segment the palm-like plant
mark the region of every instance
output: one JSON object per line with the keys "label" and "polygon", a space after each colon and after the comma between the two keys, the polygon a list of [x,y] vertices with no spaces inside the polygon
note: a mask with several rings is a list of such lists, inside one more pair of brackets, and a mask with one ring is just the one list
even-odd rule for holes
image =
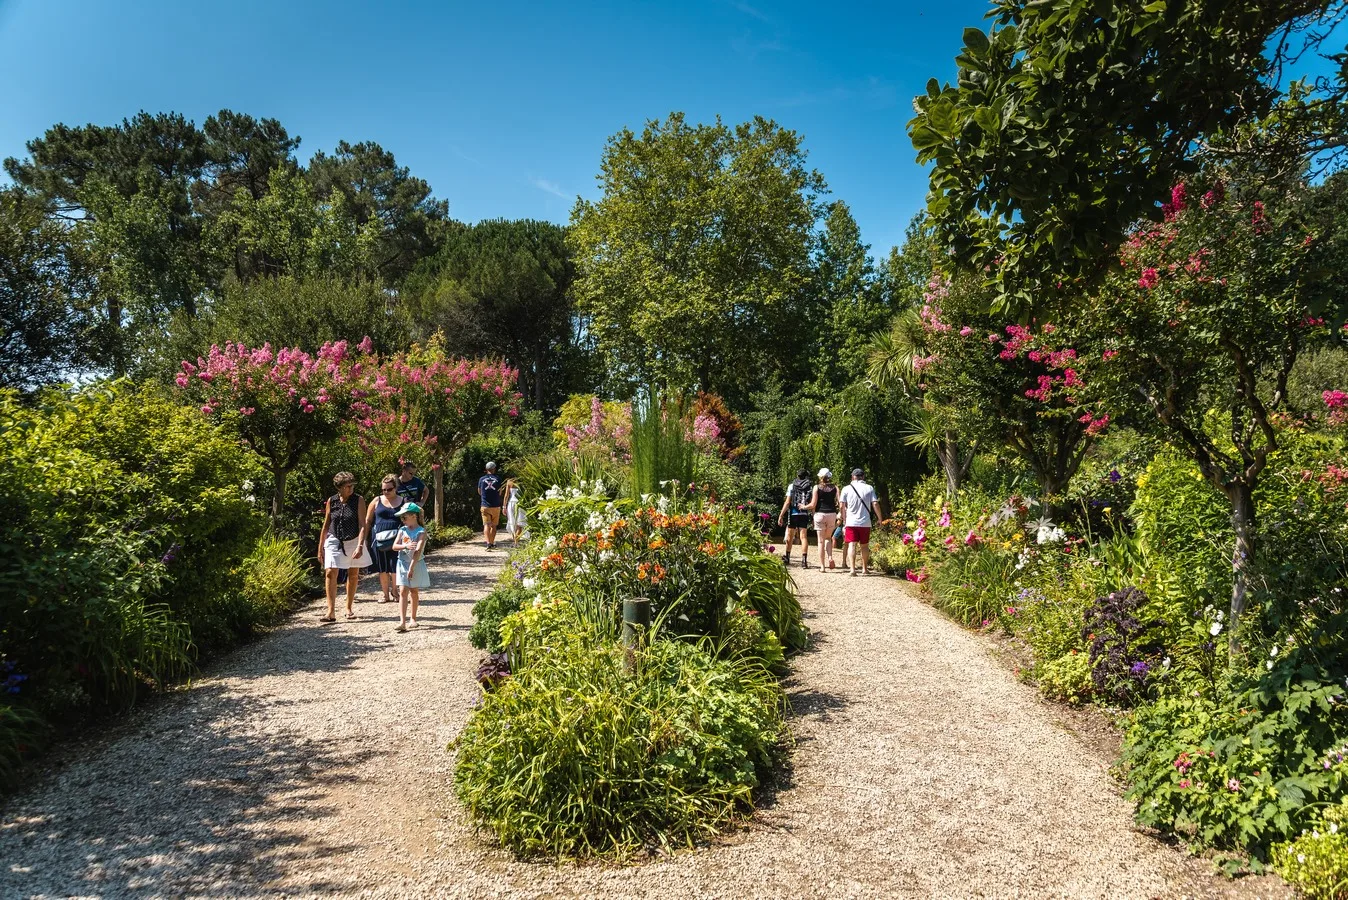
{"label": "palm-like plant", "polygon": [[872,341],[868,355],[868,378],[879,390],[899,390],[915,401],[909,429],[904,436],[905,443],[933,454],[939,461],[946,475],[947,496],[954,496],[968,473],[975,455],[975,442],[967,442],[962,446],[957,433],[943,411],[923,399],[923,389],[914,361],[931,353],[918,311],[910,308],[896,314],[889,330],[878,335]]}

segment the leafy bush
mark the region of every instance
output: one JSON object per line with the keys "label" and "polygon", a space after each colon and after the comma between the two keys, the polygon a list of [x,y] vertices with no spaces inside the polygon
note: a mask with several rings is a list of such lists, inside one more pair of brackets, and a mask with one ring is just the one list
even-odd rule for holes
{"label": "leafy bush", "polygon": [[1345,900],[1348,896],[1348,802],[1325,808],[1319,817],[1318,824],[1291,841],[1275,845],[1272,852],[1273,864],[1278,873],[1310,900]]}
{"label": "leafy bush", "polygon": [[785,652],[775,633],[764,627],[759,616],[752,612],[737,607],[727,616],[718,654],[722,658],[752,662],[762,666],[766,670],[779,673],[785,668]]}
{"label": "leafy bush", "polygon": [[428,549],[434,549],[471,540],[476,534],[475,530],[467,526],[453,525],[437,526],[432,519],[426,522],[427,539]]}
{"label": "leafy bush", "polygon": [[1135,713],[1126,735],[1122,767],[1141,824],[1178,834],[1198,846],[1245,849],[1262,857],[1273,843],[1291,840],[1312,821],[1311,802],[1336,803],[1348,793],[1348,766],[1336,758],[1348,738],[1348,717],[1344,717],[1344,658],[1319,659],[1314,648],[1295,647],[1281,652],[1261,677],[1245,677],[1228,693],[1215,699],[1202,695],[1167,696]]}
{"label": "leafy bush", "polygon": [[476,648],[494,653],[501,652],[504,648],[500,632],[501,622],[508,616],[520,610],[530,596],[516,579],[498,585],[482,599],[476,602],[472,609],[474,622],[469,632],[470,643]]}
{"label": "leafy bush", "polygon": [[243,563],[243,595],[253,611],[253,621],[259,624],[266,624],[279,620],[291,607],[309,585],[309,568],[301,555],[297,540],[269,532],[258,543],[254,551]]}
{"label": "leafy bush", "polygon": [[1008,598],[1013,592],[1012,587],[1016,558],[1013,554],[984,545],[953,553],[939,565],[935,567],[931,577],[931,588],[936,599],[936,606],[957,620],[967,625],[974,625],[997,620],[1006,607]]}
{"label": "leafy bush", "polygon": [[48,735],[49,728],[41,715],[31,709],[0,702],[0,787],[7,787],[14,784],[20,773],[23,762],[39,750]]}
{"label": "leafy bush", "polygon": [[490,693],[459,737],[454,787],[472,815],[515,852],[570,857],[629,853],[648,845],[685,846],[711,835],[751,802],[752,792],[766,774],[783,731],[783,697],[774,680],[760,668],[714,658],[699,647],[679,641],[657,640],[638,654],[635,672],[627,673],[622,650],[591,632],[569,604],[558,602],[518,613],[527,618],[515,630],[544,629],[548,638],[531,641],[527,662]]}
{"label": "leafy bush", "polygon": [[1077,704],[1093,695],[1094,687],[1090,663],[1086,654],[1072,651],[1052,661],[1038,666],[1038,685],[1041,692],[1047,698]]}
{"label": "leafy bush", "polygon": [[1230,555],[1232,546],[1229,504],[1203,477],[1197,466],[1174,450],[1168,449],[1158,454],[1138,477],[1136,498],[1130,511],[1139,537],[1149,556],[1166,559],[1187,585],[1197,607],[1212,604],[1224,605],[1229,600],[1231,581]]}

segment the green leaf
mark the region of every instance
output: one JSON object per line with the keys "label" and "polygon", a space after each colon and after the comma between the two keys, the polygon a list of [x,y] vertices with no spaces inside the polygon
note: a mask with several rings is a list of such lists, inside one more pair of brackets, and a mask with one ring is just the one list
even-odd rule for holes
{"label": "green leaf", "polygon": [[966,27],[963,33],[963,44],[976,56],[981,56],[987,53],[990,47],[990,41],[986,33],[977,27]]}

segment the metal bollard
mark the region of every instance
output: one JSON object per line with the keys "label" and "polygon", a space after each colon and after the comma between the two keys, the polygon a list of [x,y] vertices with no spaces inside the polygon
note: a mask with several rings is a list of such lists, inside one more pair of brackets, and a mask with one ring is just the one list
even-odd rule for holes
{"label": "metal bollard", "polygon": [[637,650],[646,640],[650,625],[650,602],[648,598],[629,598],[623,600],[623,618],[622,641],[625,652],[625,667],[629,673],[635,672],[637,667]]}

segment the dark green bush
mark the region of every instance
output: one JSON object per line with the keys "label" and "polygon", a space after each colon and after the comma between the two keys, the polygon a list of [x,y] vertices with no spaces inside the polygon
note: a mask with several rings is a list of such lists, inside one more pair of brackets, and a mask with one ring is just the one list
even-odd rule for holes
{"label": "dark green bush", "polygon": [[508,616],[520,610],[530,595],[513,578],[510,582],[499,584],[488,594],[474,605],[472,611],[474,622],[469,632],[470,643],[476,648],[494,653],[504,650],[500,633],[500,624]]}

